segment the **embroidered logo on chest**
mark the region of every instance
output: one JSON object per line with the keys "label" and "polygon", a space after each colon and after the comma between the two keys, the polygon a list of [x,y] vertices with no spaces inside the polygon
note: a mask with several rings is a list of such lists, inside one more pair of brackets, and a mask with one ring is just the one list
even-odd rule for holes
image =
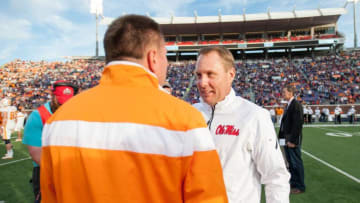
{"label": "embroidered logo on chest", "polygon": [[235,125],[218,125],[218,126],[215,133],[217,135],[225,135],[238,136],[239,134],[239,129],[237,129],[233,126]]}

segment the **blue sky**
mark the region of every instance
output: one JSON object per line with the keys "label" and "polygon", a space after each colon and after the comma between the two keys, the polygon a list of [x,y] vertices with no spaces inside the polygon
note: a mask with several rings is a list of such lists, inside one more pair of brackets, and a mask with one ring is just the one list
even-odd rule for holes
{"label": "blue sky", "polygon": [[[87,56],[94,55],[95,49],[95,17],[89,12],[90,8],[89,4],[90,0],[0,0],[0,65],[18,58],[26,60],[57,60],[61,59],[65,56]],[[237,14],[241,14],[244,8],[246,8],[246,13],[265,13],[269,7],[273,11],[291,11],[295,4],[297,10],[324,8],[336,8],[341,7],[345,4],[346,0],[210,0],[103,0],[103,6],[104,16],[114,18],[126,13],[147,14],[148,12],[151,16],[164,17],[170,17],[171,12],[176,16],[192,16],[195,9],[199,16],[217,15],[219,8],[223,15]],[[353,47],[353,11],[352,4],[347,7],[348,12],[339,19],[338,28],[346,37],[345,47]],[[104,55],[103,46],[101,42],[106,29],[106,25],[100,25],[99,31],[100,51],[100,55]],[[360,12],[357,8],[358,19],[356,23],[360,24]]]}

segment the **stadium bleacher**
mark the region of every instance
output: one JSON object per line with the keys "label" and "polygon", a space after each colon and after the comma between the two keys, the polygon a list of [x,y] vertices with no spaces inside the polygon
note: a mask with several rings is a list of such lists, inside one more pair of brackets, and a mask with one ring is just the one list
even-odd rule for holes
{"label": "stadium bleacher", "polygon": [[[249,39],[245,40],[212,40],[208,41],[204,40],[200,41],[177,41],[179,42],[173,41],[167,41],[166,44],[168,46],[172,46],[176,45],[181,46],[204,45],[228,44],[233,44],[246,43],[251,44],[255,43],[272,42],[278,42],[297,41],[301,41],[312,40],[313,38],[312,36],[308,35],[304,36],[292,36],[290,37],[266,38]],[[330,39],[338,38],[342,37],[334,34],[326,34],[324,35],[314,36],[314,39]]]}
{"label": "stadium bleacher", "polygon": [[0,86],[1,92],[6,96],[12,98],[17,106],[21,106],[28,110],[36,108],[47,101],[50,97],[50,88],[53,82],[62,79],[70,81],[79,86],[80,91],[97,85],[101,75],[102,70],[104,66],[104,62],[102,61],[91,60],[91,61],[80,60],[64,62],[51,62],[41,61],[37,62],[31,61],[15,60],[6,64],[1,67],[0,76],[1,81]]}
{"label": "stadium bleacher", "polygon": [[[316,57],[317,58],[295,58],[291,60],[283,58],[268,60],[261,59],[255,60],[240,60],[236,62],[237,74],[233,87],[237,94],[249,99],[262,106],[268,106],[280,104],[280,94],[281,90],[286,83],[291,83],[295,85],[299,91],[298,94],[304,104],[316,105],[331,104],[349,104],[360,103],[360,76],[359,72],[360,64],[360,52],[351,52],[336,56],[332,55]],[[27,109],[31,109],[35,108],[46,101],[49,97],[50,93],[48,89],[53,81],[60,79],[64,79],[72,81],[79,86],[83,90],[97,85],[104,66],[104,61],[88,60],[75,60],[67,62],[36,62],[16,60],[4,65],[0,74],[1,82],[2,92],[13,98],[17,105],[23,106]],[[199,98],[194,80],[195,61],[184,62],[170,63],[168,70],[168,80],[173,88],[173,95],[183,99],[191,103],[198,102]]]}

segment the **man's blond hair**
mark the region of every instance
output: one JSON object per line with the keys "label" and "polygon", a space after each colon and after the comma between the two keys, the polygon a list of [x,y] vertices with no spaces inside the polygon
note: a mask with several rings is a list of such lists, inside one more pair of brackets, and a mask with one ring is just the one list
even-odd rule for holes
{"label": "man's blond hair", "polygon": [[201,49],[199,52],[199,57],[202,55],[206,55],[212,52],[216,52],[220,57],[222,59],[222,63],[226,70],[228,71],[232,68],[235,68],[235,62],[234,58],[232,54],[229,50],[224,47],[220,46],[209,46],[211,47],[206,47]]}

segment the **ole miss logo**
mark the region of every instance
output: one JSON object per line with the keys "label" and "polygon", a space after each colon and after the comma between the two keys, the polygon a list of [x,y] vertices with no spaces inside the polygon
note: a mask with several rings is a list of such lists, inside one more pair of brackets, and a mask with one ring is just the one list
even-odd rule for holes
{"label": "ole miss logo", "polygon": [[227,135],[238,136],[239,134],[239,129],[237,129],[233,126],[235,125],[219,125],[216,130],[215,134],[218,135]]}

